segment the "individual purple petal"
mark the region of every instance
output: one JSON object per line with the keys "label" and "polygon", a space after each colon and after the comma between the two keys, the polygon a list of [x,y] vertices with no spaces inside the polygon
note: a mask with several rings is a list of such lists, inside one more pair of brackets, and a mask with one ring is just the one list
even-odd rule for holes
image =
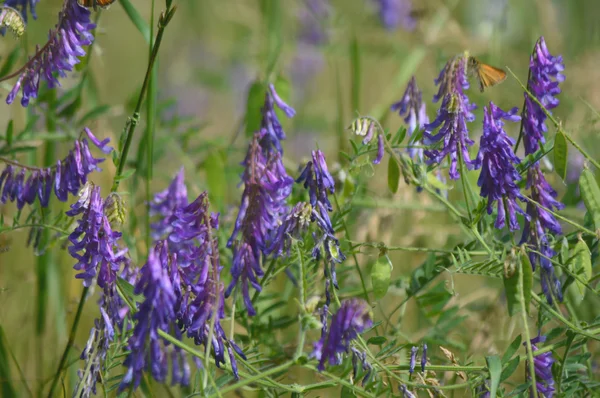
{"label": "individual purple petal", "polygon": [[379,164],[383,158],[384,154],[384,138],[381,132],[378,136],[377,153],[377,157],[373,160],[373,164]]}

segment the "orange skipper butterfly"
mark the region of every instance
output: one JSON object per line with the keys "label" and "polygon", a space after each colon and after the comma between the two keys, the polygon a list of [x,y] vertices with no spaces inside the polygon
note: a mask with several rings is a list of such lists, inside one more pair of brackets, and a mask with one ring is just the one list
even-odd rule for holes
{"label": "orange skipper butterfly", "polygon": [[98,7],[101,8],[106,8],[116,1],[114,0],[77,0],[78,4],[81,6],[88,8],[93,8],[95,11]]}
{"label": "orange skipper butterfly", "polygon": [[493,86],[499,84],[505,80],[507,75],[505,71],[501,69],[481,62],[473,57],[469,57],[469,67],[470,71],[475,72],[479,81],[480,85],[480,91],[483,92],[485,88]]}

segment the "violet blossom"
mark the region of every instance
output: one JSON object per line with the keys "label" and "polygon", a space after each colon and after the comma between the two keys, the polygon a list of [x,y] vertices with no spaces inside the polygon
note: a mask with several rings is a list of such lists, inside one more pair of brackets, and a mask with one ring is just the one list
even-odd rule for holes
{"label": "violet blossom", "polygon": [[480,195],[487,199],[487,213],[492,214],[494,203],[497,208],[495,227],[501,230],[505,225],[507,211],[509,230],[514,231],[520,228],[516,218],[516,212],[528,217],[518,204],[517,200],[525,201],[517,184],[521,177],[515,166],[520,163],[520,159],[515,155],[512,149],[515,141],[506,134],[503,127],[504,123],[502,119],[514,122],[519,121],[520,117],[516,113],[519,109],[513,108],[510,112],[505,112],[490,101],[489,106],[484,109],[484,117],[483,134],[481,138],[479,153],[477,158],[478,166],[482,167],[477,184],[481,188]]}
{"label": "violet blossom", "polygon": [[416,20],[413,16],[413,10],[410,0],[376,0],[377,5],[378,7],[379,17],[384,27],[389,30],[394,30],[398,27],[402,27],[404,30],[411,31],[416,28]]}
{"label": "violet blossom", "polygon": [[[429,123],[429,119],[426,112],[426,106],[422,99],[422,94],[417,85],[414,75],[410,80],[404,93],[400,101],[393,104],[390,109],[396,112],[404,118],[407,128],[408,137],[411,137],[418,129],[422,129],[425,125]],[[423,149],[413,148],[406,148],[411,158],[422,160],[423,154]],[[421,141],[416,141],[414,145],[421,146]]]}
{"label": "violet blossom", "polygon": [[[476,163],[470,159],[468,148],[475,143],[468,136],[467,122],[472,122],[475,117],[472,112],[476,108],[476,104],[471,104],[467,96],[464,92],[469,86],[467,78],[467,71],[468,55],[460,55],[450,59],[434,83],[439,86],[438,92],[434,97],[434,103],[442,98],[442,104],[434,121],[424,126],[423,141],[425,145],[433,145],[441,143],[441,149],[429,149],[424,152],[430,164],[435,163],[439,164],[448,156],[450,160],[450,167],[449,174],[450,178],[455,180],[459,178],[458,162],[459,152],[467,169],[473,169]],[[439,128],[438,133],[434,135],[430,133]]]}
{"label": "violet blossom", "polygon": [[77,0],[65,0],[58,17],[58,22],[54,29],[49,32],[47,43],[41,48],[37,48],[36,52],[18,73],[19,76],[13,88],[7,97],[6,102],[11,105],[21,88],[22,92],[21,105],[27,107],[31,98],[36,98],[38,93],[41,78],[46,80],[50,89],[61,85],[57,77],[65,78],[67,71],[71,71],[80,62],[79,57],[85,56],[84,46],[89,46],[94,39],[92,32],[95,26],[90,20],[90,11],[79,5]]}
{"label": "violet blossom", "polygon": [[[552,373],[552,367],[554,360],[551,350],[542,354],[535,356],[533,360],[534,364],[536,384],[538,394],[538,398],[552,398],[555,390],[554,385],[554,381]],[[537,344],[545,342],[547,336],[541,336],[541,335],[531,339],[532,351],[534,352],[538,350]],[[532,380],[529,372],[529,365],[526,365],[527,379]]]}
{"label": "violet blossom", "polygon": [[320,371],[324,370],[327,362],[331,365],[336,365],[342,363],[339,354],[348,353],[350,349],[350,342],[356,338],[361,333],[372,326],[371,312],[369,306],[364,300],[353,298],[342,302],[339,309],[333,317],[327,333],[322,334],[321,339],[314,346],[312,356],[319,360],[318,369]]}
{"label": "violet blossom", "polygon": [[152,231],[152,238],[156,240],[164,238],[170,234],[173,228],[171,224],[174,218],[174,213],[178,208],[187,206],[188,202],[187,193],[187,188],[184,182],[184,168],[182,167],[172,180],[168,187],[164,190],[154,195],[153,199],[149,205],[149,210],[150,216],[156,220],[150,224]]}

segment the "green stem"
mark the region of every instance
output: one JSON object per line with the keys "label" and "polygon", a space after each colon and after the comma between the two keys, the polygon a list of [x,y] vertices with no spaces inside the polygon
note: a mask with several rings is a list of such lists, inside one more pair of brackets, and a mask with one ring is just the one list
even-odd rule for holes
{"label": "green stem", "polygon": [[[360,279],[364,298],[368,303],[369,301],[368,293],[362,272],[360,268],[356,253],[352,250],[352,254],[354,262],[355,268],[357,272]],[[340,218],[345,235],[346,239],[350,242],[351,237],[344,217],[340,217]],[[334,199],[337,209],[337,211],[341,213],[341,207],[338,200],[337,194],[334,191],[333,195]]]}
{"label": "green stem", "polygon": [[470,207],[470,201],[467,193],[466,182],[466,176],[464,164],[464,160],[462,154],[462,145],[458,144],[458,153],[460,172],[460,177],[463,190],[463,195],[465,202],[469,220],[472,224],[472,215]]}
{"label": "green stem", "polygon": [[[149,252],[152,243],[150,223],[150,212],[149,210],[152,198],[151,183],[153,171],[153,152],[156,103],[156,91],[157,65],[153,65],[150,75],[148,86],[148,93],[146,103],[146,172],[145,180],[146,190],[146,236],[146,247]],[[149,64],[152,62],[154,27],[154,22],[155,0],[151,1],[150,25]]]}
{"label": "green stem", "polygon": [[546,211],[551,214],[558,219],[562,221],[571,225],[580,231],[595,237],[596,233],[562,216],[548,208],[547,208],[529,197],[525,196],[525,199],[540,208]]}
{"label": "green stem", "polygon": [[563,357],[559,368],[557,380],[556,391],[557,395],[560,396],[561,392],[561,387],[564,370],[564,368],[569,351],[575,336],[575,334],[574,333],[570,333],[567,338],[567,342]]}
{"label": "green stem", "polygon": [[177,7],[172,7],[164,11],[159,18],[158,29],[157,35],[153,46],[152,51],[138,100],[132,116],[128,120],[126,127],[126,135],[125,142],[119,161],[113,184],[111,191],[113,192],[117,191],[127,159],[133,136],[137,125],[139,121],[140,112],[145,94],[152,76],[153,67],[158,55],[158,53],[166,27],[170,21]]}
{"label": "green stem", "polygon": [[[527,353],[528,362],[529,370],[529,375],[531,380],[532,396],[537,398],[537,388],[535,370],[535,365],[533,359],[533,352],[527,316],[528,310],[527,306],[528,304],[525,299],[524,292],[523,271],[519,269],[519,289],[521,308],[523,326],[526,339]],[[527,265],[521,264],[522,267]]]}
{"label": "green stem", "polygon": [[79,323],[84,305],[86,301],[86,297],[90,287],[84,287],[82,291],[74,321],[71,328],[69,335],[67,344],[60,360],[58,368],[54,377],[49,391],[48,398],[53,398],[55,390],[61,375],[64,365],[67,360],[69,352],[71,347],[74,343],[76,335],[76,333]]}
{"label": "green stem", "polygon": [[550,306],[534,292],[532,292],[532,298],[539,303],[542,307],[553,315],[553,316],[575,332],[582,335],[594,340],[600,341],[600,335],[593,333],[588,332],[578,327],[574,324],[565,318],[563,315],[556,311]]}
{"label": "green stem", "polygon": [[[257,381],[265,377],[278,373],[282,372],[286,370],[290,367],[294,365],[294,361],[289,361],[280,365],[267,370],[262,371],[258,374],[250,376],[233,384],[226,387],[221,388],[219,391],[220,394],[224,394],[230,392]],[[218,395],[214,394],[210,397]]]}

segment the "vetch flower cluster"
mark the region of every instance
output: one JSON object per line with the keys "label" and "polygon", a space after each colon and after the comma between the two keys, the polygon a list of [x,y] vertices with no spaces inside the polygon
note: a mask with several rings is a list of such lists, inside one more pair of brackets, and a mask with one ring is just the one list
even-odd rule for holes
{"label": "vetch flower cluster", "polygon": [[[407,131],[409,138],[416,131],[422,128],[429,123],[429,119],[426,113],[426,106],[422,99],[422,94],[417,85],[414,75],[410,80],[404,93],[401,100],[393,104],[390,109],[398,113],[404,120],[407,125]],[[407,150],[411,158],[422,160],[423,154],[423,149],[413,148],[408,148]],[[420,141],[415,141],[415,145],[421,145]]]}
{"label": "vetch flower cluster", "polygon": [[[554,381],[552,373],[552,367],[554,360],[551,350],[542,354],[535,356],[533,362],[534,362],[536,385],[538,393],[538,398],[552,398],[555,390],[554,385]],[[538,350],[537,344],[545,342],[547,336],[541,336],[541,335],[531,339],[531,343],[533,352]],[[532,380],[529,371],[529,365],[527,364],[526,369],[528,380]]]}
{"label": "vetch flower cluster", "polygon": [[[467,168],[472,169],[476,164],[470,159],[468,148],[475,143],[468,136],[467,122],[472,122],[475,118],[472,111],[476,108],[476,104],[471,104],[467,96],[464,92],[469,86],[467,74],[468,55],[464,54],[455,57],[448,61],[435,82],[439,87],[438,93],[434,97],[434,103],[442,99],[442,105],[438,111],[436,119],[431,123],[425,124],[424,141],[425,145],[433,145],[441,143],[441,149],[430,149],[424,151],[429,163],[441,164],[447,156],[450,160],[449,176],[456,181],[460,176],[458,165],[459,152]],[[439,128],[437,135],[431,133]]]}
{"label": "vetch flower cluster", "polygon": [[341,358],[339,354],[348,353],[350,349],[350,342],[356,338],[361,333],[373,325],[370,308],[364,300],[354,298],[342,302],[341,306],[334,316],[328,329],[314,346],[312,356],[319,360],[318,368],[320,371],[324,370],[327,362],[331,365],[336,365],[341,363]]}
{"label": "vetch flower cluster", "polygon": [[112,229],[110,221],[105,213],[105,203],[102,199],[99,187],[88,184],[81,192],[78,201],[71,206],[71,210],[65,213],[71,217],[81,216],[74,231],[69,236],[70,245],[68,249],[70,255],[78,261],[73,268],[81,272],[75,277],[84,280],[84,286],[90,286],[96,277],[98,285],[103,289],[115,283],[117,275],[126,260],[125,255],[128,250],[119,248],[118,242],[122,234]]}
{"label": "vetch flower cluster", "polygon": [[282,219],[288,211],[287,201],[294,180],[287,175],[281,159],[283,150],[280,141],[286,137],[275,112],[275,105],[284,111],[288,117],[292,117],[296,112],[278,96],[273,85],[270,85],[265,100],[260,130],[255,133],[248,149],[243,165],[242,181],[244,185],[240,207],[233,231],[227,245],[234,252],[231,270],[232,280],[224,293],[227,298],[240,281],[242,296],[248,313],[252,316],[256,314],[250,298],[249,288],[250,284],[257,292],[262,290],[258,279],[264,275],[261,263],[261,256],[270,254],[271,240],[277,236],[277,230]]}
{"label": "vetch flower cluster", "polygon": [[312,255],[317,261],[323,256],[326,262],[325,271],[326,278],[331,279],[331,282],[335,288],[338,288],[335,265],[344,261],[346,257],[341,251],[338,239],[335,236],[335,232],[328,213],[333,210],[333,208],[327,195],[335,193],[335,183],[332,176],[329,172],[324,154],[319,150],[312,152],[312,160],[308,162],[301,174],[295,182],[302,183],[309,193],[309,201],[312,207],[312,219],[316,224],[318,229],[318,233],[314,233],[315,244]]}
{"label": "vetch flower cluster", "polygon": [[53,189],[56,196],[59,200],[65,202],[68,198],[68,194],[76,195],[87,180],[87,176],[94,171],[100,171],[98,164],[105,160],[101,158],[93,158],[89,147],[88,138],[99,150],[108,155],[113,149],[108,146],[109,138],[99,141],[88,128],[84,128],[85,138],[75,141],[75,146],[64,159],[58,161],[54,167],[40,168],[27,167],[6,159],[0,160],[8,164],[0,175],[0,203],[17,202],[17,206],[20,210],[25,204],[32,205],[38,197],[41,207],[47,207]]}
{"label": "vetch flower cluster", "polygon": [[173,179],[168,187],[164,190],[154,195],[153,199],[149,205],[149,214],[156,220],[150,224],[152,237],[154,240],[164,239],[171,233],[173,228],[171,224],[174,218],[174,214],[177,209],[188,205],[187,188],[184,182],[184,170],[183,166]]}
{"label": "vetch flower cluster", "polygon": [[356,135],[363,137],[362,144],[367,145],[371,142],[377,131],[377,153],[375,159],[373,160],[373,164],[379,164],[384,156],[385,144],[383,133],[380,129],[377,122],[369,117],[360,117],[355,120],[349,128]]}
{"label": "vetch flower cluster", "polygon": [[[531,252],[529,256],[533,267],[540,266],[540,270],[542,289],[549,303],[552,303],[554,297],[562,301],[561,283],[554,271],[554,267],[548,258],[552,257],[556,254],[550,245],[547,234],[551,233],[557,235],[562,233],[561,227],[555,216],[545,209],[552,211],[561,209],[565,206],[556,200],[557,194],[547,181],[538,163],[530,167],[527,173],[527,186],[530,190],[530,197],[535,203],[528,201],[526,212],[531,220],[526,224],[521,241],[528,244],[543,254],[543,257]],[[559,82],[563,82],[564,76],[560,73],[564,68],[561,56],[554,57],[550,54],[542,36],[536,44],[530,60],[530,78],[528,82],[528,89],[545,108],[555,108],[559,102],[555,95],[560,94]],[[544,141],[544,134],[547,130],[546,122],[546,116],[543,110],[525,92],[525,108],[523,118],[523,138],[526,155],[534,153]]]}
{"label": "vetch flower cluster", "polygon": [[57,76],[64,78],[67,71],[71,71],[80,61],[78,57],[85,55],[84,46],[89,46],[94,39],[92,32],[95,26],[90,20],[90,11],[79,5],[77,0],[65,0],[58,17],[59,21],[54,29],[49,32],[48,41],[42,48],[38,48],[35,55],[29,59],[25,66],[16,73],[2,79],[5,80],[15,76],[19,76],[13,88],[7,97],[6,102],[11,105],[20,90],[22,90],[21,105],[27,107],[31,98],[36,98],[38,93],[41,78],[46,80],[50,88],[61,86]]}
{"label": "vetch flower cluster", "polygon": [[516,123],[520,118],[516,113],[519,109],[513,108],[510,112],[505,112],[490,101],[489,106],[484,109],[484,115],[483,134],[481,138],[479,153],[477,159],[478,166],[482,168],[477,184],[481,188],[480,195],[487,199],[487,213],[492,214],[494,204],[496,204],[497,212],[495,227],[501,229],[506,225],[506,213],[508,213],[509,229],[514,232],[520,228],[516,218],[516,212],[528,217],[518,204],[517,200],[525,201],[517,184],[521,177],[515,166],[521,161],[514,153],[512,149],[515,141],[506,134],[503,127],[504,123],[502,119]]}
{"label": "vetch flower cluster", "polygon": [[294,206],[284,218],[275,235],[274,235],[269,248],[267,254],[272,254],[277,257],[282,256],[289,256],[291,244],[293,239],[299,239],[308,228],[311,222],[312,206],[306,202],[299,202]]}

